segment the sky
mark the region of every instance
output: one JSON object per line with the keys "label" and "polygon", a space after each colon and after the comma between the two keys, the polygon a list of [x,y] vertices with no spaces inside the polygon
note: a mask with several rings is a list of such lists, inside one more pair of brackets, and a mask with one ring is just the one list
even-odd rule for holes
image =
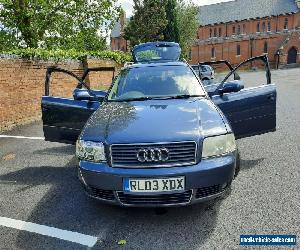
{"label": "sky", "polygon": [[[122,7],[125,11],[126,12],[126,16],[129,17],[132,15],[133,9],[133,4],[132,6],[133,0],[119,0],[119,3],[121,3]],[[200,6],[203,5],[207,5],[222,2],[231,1],[229,0],[192,0],[194,3]]]}

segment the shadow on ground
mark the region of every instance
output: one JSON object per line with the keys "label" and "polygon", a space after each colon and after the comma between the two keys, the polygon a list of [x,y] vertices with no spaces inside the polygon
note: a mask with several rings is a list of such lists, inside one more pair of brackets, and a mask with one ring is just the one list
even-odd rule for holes
{"label": "shadow on ground", "polygon": [[256,159],[250,160],[245,160],[241,159],[240,165],[241,169],[241,171],[246,170],[252,169],[253,168],[257,166],[266,159],[264,158],[260,158]]}
{"label": "shadow on ground", "polygon": [[65,146],[61,146],[55,147],[47,148],[35,151],[34,154],[45,155],[75,155],[75,146],[73,145],[63,145]]}
{"label": "shadow on ground", "polygon": [[[221,201],[187,207],[171,208],[166,210],[123,208],[105,205],[90,199],[84,193],[77,178],[77,161],[74,157],[66,166],[62,167],[43,166],[41,167],[30,167],[1,176],[0,179],[4,181],[13,181],[31,188],[39,189],[41,185],[50,184],[51,188],[48,191],[35,207],[27,221],[95,236],[99,237],[99,242],[95,245],[94,249],[114,249],[118,248],[117,241],[124,238],[128,243],[121,249],[177,249],[182,248],[197,249],[207,240],[214,229]],[[44,236],[35,236],[26,232],[20,231],[17,240],[17,245],[22,249],[38,249],[47,247],[52,248],[52,243],[56,248],[73,249],[81,249],[80,245],[74,244]],[[53,153],[59,151],[59,147],[49,150]],[[26,188],[22,188],[17,192],[26,192]],[[36,153],[48,154],[42,150]]]}

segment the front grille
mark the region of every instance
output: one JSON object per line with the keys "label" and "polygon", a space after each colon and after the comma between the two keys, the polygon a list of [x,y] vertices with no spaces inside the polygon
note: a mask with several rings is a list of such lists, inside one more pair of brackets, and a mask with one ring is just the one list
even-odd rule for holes
{"label": "front grille", "polygon": [[114,193],[113,195],[113,191],[109,190],[104,190],[89,186],[88,190],[87,190],[89,194],[93,196],[94,197],[106,200],[114,200],[115,198]]}
{"label": "front grille", "polygon": [[212,195],[216,194],[220,192],[221,192],[221,190],[220,185],[214,185],[212,186],[205,187],[199,188],[197,189],[195,197],[197,198],[195,199],[199,198],[202,198]]}
{"label": "front grille", "polygon": [[[187,165],[191,165],[196,163],[196,142],[173,142],[171,143],[143,144],[115,144],[111,146],[111,163],[113,167],[135,167],[139,168],[144,167],[165,167]],[[169,151],[169,156],[168,160],[164,161],[142,162],[138,161],[137,154],[139,150],[144,149],[153,149],[156,148],[160,149],[165,148]]]}
{"label": "front grille", "polygon": [[123,204],[130,205],[172,205],[188,203],[189,202],[191,198],[192,192],[191,190],[180,193],[165,194],[149,195],[135,195],[129,194],[122,192],[118,192],[118,196],[120,200]]}

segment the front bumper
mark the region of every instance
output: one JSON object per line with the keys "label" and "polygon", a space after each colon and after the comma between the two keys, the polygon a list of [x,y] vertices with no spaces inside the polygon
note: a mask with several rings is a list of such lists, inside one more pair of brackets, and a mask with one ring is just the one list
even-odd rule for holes
{"label": "front bumper", "polygon": [[[204,160],[195,165],[189,166],[162,168],[137,169],[123,168],[113,168],[106,164],[86,162],[87,161],[80,161],[79,166],[79,178],[85,189],[88,195],[96,199],[107,203],[125,206],[139,206],[146,207],[169,206],[178,206],[187,205],[212,199],[222,195],[226,189],[230,185],[234,175],[236,164],[236,154],[234,153],[225,156]],[[185,176],[185,192],[150,194],[142,195],[123,193],[123,178],[148,178],[175,177],[178,176]]]}

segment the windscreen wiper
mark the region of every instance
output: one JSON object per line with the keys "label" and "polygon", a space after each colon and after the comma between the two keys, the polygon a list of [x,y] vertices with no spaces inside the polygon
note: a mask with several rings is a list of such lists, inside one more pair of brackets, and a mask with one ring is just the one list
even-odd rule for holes
{"label": "windscreen wiper", "polygon": [[153,100],[158,100],[175,99],[187,99],[191,97],[203,97],[203,95],[177,95],[173,96],[147,96],[134,98],[122,99],[112,99],[108,101],[124,102],[135,101]]}
{"label": "windscreen wiper", "polygon": [[205,95],[192,95],[184,94],[182,95],[168,96],[164,97],[164,99],[187,99],[193,97],[202,97]]}
{"label": "windscreen wiper", "polygon": [[108,101],[124,102],[135,101],[139,101],[150,100],[155,99],[155,97],[143,96],[145,97],[130,98],[124,99],[126,98],[122,99],[123,98],[119,99],[112,99]]}

